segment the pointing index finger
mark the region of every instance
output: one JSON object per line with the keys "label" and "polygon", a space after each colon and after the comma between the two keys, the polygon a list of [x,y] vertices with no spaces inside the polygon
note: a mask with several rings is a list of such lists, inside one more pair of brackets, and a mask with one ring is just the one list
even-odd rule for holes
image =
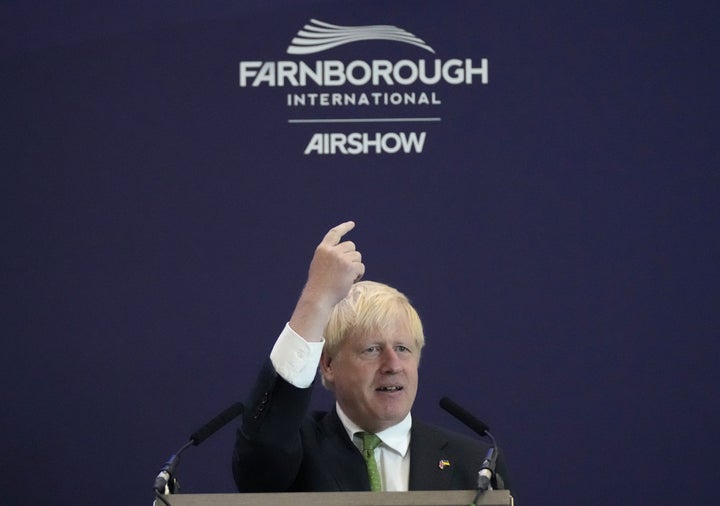
{"label": "pointing index finger", "polygon": [[343,223],[342,223],[329,230],[322,241],[328,243],[333,246],[337,245],[345,234],[352,230],[355,226],[355,221],[348,221]]}

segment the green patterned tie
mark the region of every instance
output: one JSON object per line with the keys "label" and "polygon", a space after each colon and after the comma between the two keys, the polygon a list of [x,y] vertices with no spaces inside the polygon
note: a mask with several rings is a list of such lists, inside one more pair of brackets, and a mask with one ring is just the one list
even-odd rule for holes
{"label": "green patterned tie", "polygon": [[367,467],[371,490],[372,491],[382,491],[382,487],[379,473],[374,456],[374,450],[381,442],[380,438],[374,434],[361,432],[356,434],[362,439],[363,445],[362,453]]}

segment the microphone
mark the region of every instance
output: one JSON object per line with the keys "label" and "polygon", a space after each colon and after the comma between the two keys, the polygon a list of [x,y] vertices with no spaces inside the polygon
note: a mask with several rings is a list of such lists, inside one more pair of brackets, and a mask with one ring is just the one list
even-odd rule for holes
{"label": "microphone", "polygon": [[451,399],[447,397],[442,397],[439,402],[440,407],[449,413],[468,427],[481,436],[488,434],[489,427],[483,422],[475,417]]}
{"label": "microphone", "polygon": [[191,445],[197,446],[238,416],[244,411],[243,403],[237,402],[226,409],[191,435],[188,442],[183,446],[174,454],[170,458],[165,464],[156,478],[154,484],[156,495],[163,494],[170,481],[172,493],[174,490],[171,480],[179,460],[181,454]]}
{"label": "microphone", "polygon": [[196,431],[190,436],[190,440],[194,446],[197,446],[211,436],[220,429],[243,413],[244,407],[242,403],[236,402],[207,423],[202,427]]}
{"label": "microphone", "polygon": [[489,427],[483,422],[475,417],[466,410],[447,397],[442,397],[439,402],[440,407],[442,408],[468,427],[481,436],[486,436],[492,441],[492,446],[488,451],[478,474],[478,484],[477,488],[478,492],[472,504],[474,504],[479,496],[488,489],[495,469],[498,451],[496,440],[489,431]]}

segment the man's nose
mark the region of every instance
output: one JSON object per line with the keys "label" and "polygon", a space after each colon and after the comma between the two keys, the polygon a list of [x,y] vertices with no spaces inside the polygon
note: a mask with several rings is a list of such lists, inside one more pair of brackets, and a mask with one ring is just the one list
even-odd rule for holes
{"label": "man's nose", "polygon": [[382,371],[385,373],[394,373],[399,372],[402,368],[401,361],[397,351],[391,347],[383,349],[382,360]]}

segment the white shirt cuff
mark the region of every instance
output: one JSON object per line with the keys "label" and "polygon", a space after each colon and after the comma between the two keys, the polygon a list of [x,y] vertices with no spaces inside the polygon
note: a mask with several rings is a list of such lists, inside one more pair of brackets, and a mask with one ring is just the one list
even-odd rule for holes
{"label": "white shirt cuff", "polygon": [[271,361],[277,373],[288,382],[299,388],[307,388],[311,385],[315,378],[324,344],[324,340],[320,342],[308,342],[294,331],[287,323],[278,338],[270,354]]}

